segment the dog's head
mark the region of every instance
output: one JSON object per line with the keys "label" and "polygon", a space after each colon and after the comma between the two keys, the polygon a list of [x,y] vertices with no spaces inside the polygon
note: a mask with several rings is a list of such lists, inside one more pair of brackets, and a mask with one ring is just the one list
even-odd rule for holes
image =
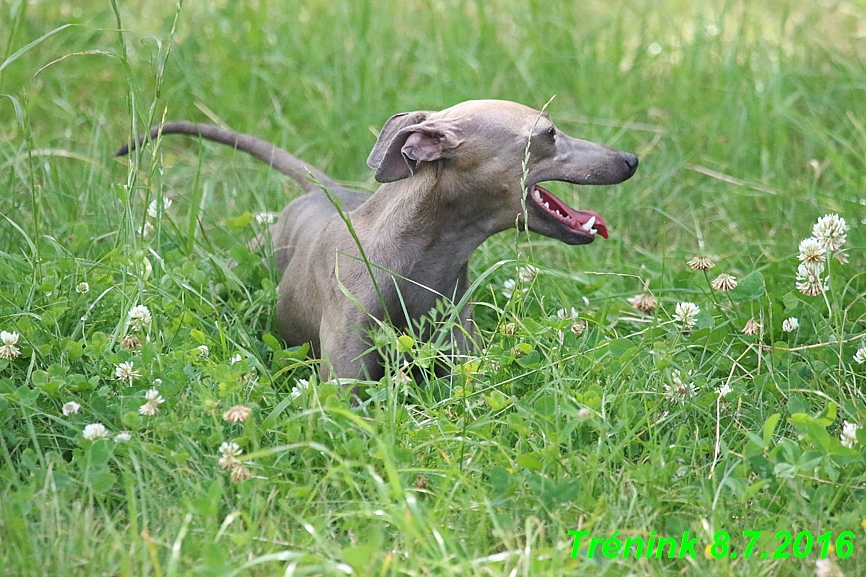
{"label": "dog's head", "polygon": [[637,169],[638,160],[635,155],[598,144],[570,137],[557,129],[546,114],[513,102],[484,100],[465,102],[439,112],[420,111],[395,115],[387,121],[367,161],[368,165],[376,170],[376,179],[384,184],[409,178],[428,167],[440,168],[440,177],[450,190],[462,195],[456,202],[468,203],[473,210],[483,211],[493,232],[505,230],[517,222],[522,227],[569,244],[590,244],[598,233],[606,239],[608,235],[604,219],[593,211],[574,209],[538,184],[547,181],[562,181],[577,184],[617,184],[631,177]]}

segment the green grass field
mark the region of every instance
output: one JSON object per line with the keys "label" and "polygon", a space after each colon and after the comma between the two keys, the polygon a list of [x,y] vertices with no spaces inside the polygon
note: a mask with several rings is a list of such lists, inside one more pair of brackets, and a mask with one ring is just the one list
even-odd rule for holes
{"label": "green grass field", "polygon": [[[0,0],[0,331],[0,551],[0,574],[9,576],[558,575],[866,576],[866,428],[866,343],[866,5],[862,0],[569,2],[564,0],[201,1]],[[129,136],[164,118],[214,122],[273,141],[352,186],[376,188],[365,160],[384,121],[394,112],[443,108],[471,98],[503,98],[546,109],[564,132],[638,153],[642,165],[633,179],[614,187],[552,187],[575,207],[595,209],[606,218],[612,236],[581,248],[511,231],[492,238],[472,257],[473,298],[484,349],[455,367],[451,379],[406,381],[394,372],[370,389],[371,400],[356,408],[335,384],[316,382],[314,360],[278,341],[273,313],[278,277],[246,243],[265,228],[254,216],[279,210],[299,192],[286,178],[238,152],[173,136],[130,160],[112,157]],[[814,297],[797,290],[798,245],[827,213],[846,219],[848,241],[826,262]],[[433,345],[384,331],[377,340],[385,353],[423,368]],[[622,552],[624,543],[684,537],[700,539],[679,558]],[[641,313],[627,300],[647,291],[659,301],[653,313]],[[701,308],[689,331],[675,316],[683,301]],[[730,293],[710,287],[720,272],[740,282]],[[698,254],[710,255],[716,267],[698,272],[686,263]],[[253,409],[242,423],[223,418],[235,404]],[[220,453],[222,443],[237,443],[241,455]],[[742,332],[750,318],[760,324],[755,335]],[[509,297],[505,282],[522,277]],[[140,304],[152,317],[129,315]]]}

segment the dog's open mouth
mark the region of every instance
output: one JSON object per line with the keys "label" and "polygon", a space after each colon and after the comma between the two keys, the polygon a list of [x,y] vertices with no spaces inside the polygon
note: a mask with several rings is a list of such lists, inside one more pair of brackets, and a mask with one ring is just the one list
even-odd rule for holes
{"label": "dog's open mouth", "polygon": [[598,234],[607,240],[608,234],[605,222],[600,215],[593,211],[573,209],[549,191],[536,184],[531,187],[529,196],[540,209],[575,232],[594,236]]}

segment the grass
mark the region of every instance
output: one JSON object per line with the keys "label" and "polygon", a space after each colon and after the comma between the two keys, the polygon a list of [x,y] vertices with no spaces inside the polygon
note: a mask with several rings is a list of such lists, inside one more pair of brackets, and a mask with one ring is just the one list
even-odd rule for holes
{"label": "grass", "polygon": [[[866,439],[861,428],[851,449],[840,444],[844,421],[866,426],[865,368],[853,356],[865,344],[866,75],[862,2],[513,2],[252,2],[0,2],[0,256],[0,330],[19,333],[20,357],[0,361],[0,575],[672,575],[815,575],[821,547],[848,577],[866,572]],[[642,165],[633,180],[607,189],[553,188],[577,207],[590,207],[606,217],[612,238],[579,248],[509,231],[486,242],[471,261],[484,353],[456,367],[450,380],[413,383],[389,377],[374,387],[372,401],[355,409],[336,386],[315,380],[313,360],[276,340],[273,313],[277,277],[245,243],[264,227],[252,215],[280,209],[296,193],[279,174],[225,148],[174,138],[128,162],[111,157],[123,140],[162,118],[209,120],[274,141],[347,183],[374,188],[364,160],[384,119],[397,111],[441,108],[469,98],[505,98],[541,108],[555,94],[547,110],[564,132],[639,153]],[[797,248],[820,215],[836,212],[848,221],[847,266],[832,262],[825,296],[808,297],[796,290]],[[587,541],[572,559],[573,530],[599,538],[700,537],[694,559],[588,558]],[[431,344],[385,332],[378,341],[391,357],[401,350],[420,367],[434,350]],[[217,463],[223,442],[236,442],[252,478],[235,482]],[[695,302],[702,311],[690,332],[672,319],[677,302]],[[625,299],[648,290],[660,301],[654,315],[639,314]],[[741,284],[728,294],[709,288],[717,272],[733,273]],[[781,530],[801,538],[784,559],[759,558],[783,545]],[[152,387],[166,400],[152,417],[138,413]],[[236,403],[254,409],[246,422],[228,423],[221,415]],[[685,262],[702,252],[718,264],[707,274],[691,270]],[[143,303],[154,318],[134,331],[127,313]],[[507,299],[502,285],[529,264],[536,267]],[[738,558],[704,548],[725,531]],[[90,423],[103,423],[110,438],[89,442],[82,431]],[[744,531],[764,532],[748,561]],[[140,376],[118,381],[114,371],[127,361]],[[146,215],[151,201],[174,200],[154,218]],[[750,317],[762,323],[758,336],[741,333]],[[140,349],[122,346],[127,333],[144,341]],[[800,320],[797,332],[781,331],[788,317]],[[81,404],[76,415],[60,410],[70,400]],[[806,555],[804,531],[817,541]],[[851,551],[837,538],[851,531]]]}

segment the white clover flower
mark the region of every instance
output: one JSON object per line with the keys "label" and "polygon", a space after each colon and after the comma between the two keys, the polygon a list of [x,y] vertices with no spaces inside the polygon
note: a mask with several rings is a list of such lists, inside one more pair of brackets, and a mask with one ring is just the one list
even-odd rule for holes
{"label": "white clover flower", "polygon": [[816,296],[829,289],[826,283],[821,278],[824,268],[824,263],[801,263],[798,268],[796,279],[796,288],[802,293],[808,296]]}
{"label": "white clover flower", "polygon": [[155,229],[150,221],[146,221],[142,227],[141,229],[141,233],[143,237],[147,237],[151,235]]}
{"label": "white clover flower", "polygon": [[684,375],[681,371],[675,371],[672,375],[673,385],[664,384],[665,391],[671,402],[675,402],[684,405],[686,399],[693,397],[696,394],[697,390],[693,383],[685,383],[683,377],[691,377],[692,372],[690,371]]}
{"label": "white clover flower", "polygon": [[159,412],[159,405],[164,403],[165,400],[156,389],[150,389],[145,394],[145,404],[141,405],[139,409],[139,414],[147,416],[153,416]]}
{"label": "white clover flower", "polygon": [[407,385],[412,382],[411,378],[406,372],[404,368],[400,368],[394,376],[394,381],[398,384],[403,386]]}
{"label": "white clover flower", "polygon": [[83,434],[83,439],[90,441],[94,441],[108,438],[108,432],[104,425],[98,423],[93,424],[89,424],[84,427]]}
{"label": "white clover flower", "polygon": [[813,235],[823,248],[832,252],[838,251],[846,242],[846,232],[850,229],[843,218],[835,214],[829,214],[819,218],[817,222],[813,227]]}
{"label": "white clover flower", "polygon": [[276,221],[280,214],[269,212],[263,212],[255,215],[256,223],[263,224],[271,224]]}
{"label": "white clover flower", "polygon": [[681,302],[676,305],[673,317],[674,320],[683,325],[683,329],[690,329],[697,323],[696,318],[700,311],[700,307],[694,303],[688,302]]}
{"label": "white clover flower", "polygon": [[199,352],[199,356],[204,359],[208,358],[209,354],[209,347],[206,345],[201,345],[193,349],[198,351]]}
{"label": "white clover flower", "polygon": [[854,444],[858,442],[856,434],[857,430],[860,428],[857,424],[844,421],[843,424],[843,429],[840,438],[842,445],[848,448],[852,448]]}
{"label": "white clover flower", "polygon": [[297,379],[296,384],[292,389],[290,393],[290,396],[292,400],[299,398],[305,391],[309,389],[309,384],[308,380],[304,379]]}
{"label": "white clover flower", "polygon": [[2,346],[0,346],[0,359],[9,360],[13,360],[19,356],[20,356],[20,349],[16,346],[20,335],[16,332],[0,331],[0,342],[2,342]]}
{"label": "white clover flower", "polygon": [[817,559],[815,564],[816,566],[816,577],[845,577],[841,570],[838,567],[830,558],[825,558],[823,559]]}
{"label": "white clover flower", "polygon": [[230,359],[230,364],[234,364],[238,362],[241,362],[243,359],[242,355],[238,353]]}
{"label": "white clover flower", "polygon": [[147,306],[143,305],[136,305],[129,312],[129,318],[133,328],[135,331],[139,331],[143,329],[143,327],[150,324],[152,320],[152,316]]}
{"label": "white clover flower", "polygon": [[[150,202],[147,213],[151,218],[157,218],[159,205],[157,199],[155,199]],[[163,212],[167,211],[173,203],[172,199],[167,198],[163,198]]]}
{"label": "white clover flower", "polygon": [[134,369],[133,362],[129,361],[116,365],[115,372],[115,376],[117,380],[128,381],[132,384],[133,379],[141,377],[140,373]]}
{"label": "white clover flower", "polygon": [[593,411],[587,407],[583,407],[578,410],[577,415],[578,419],[582,420],[586,420],[593,417],[594,415]]}
{"label": "white clover flower", "polygon": [[219,448],[219,452],[225,457],[235,457],[239,456],[243,452],[237,443],[231,442],[223,442]]}
{"label": "white clover flower", "polygon": [[[506,299],[510,299],[512,296],[517,286],[517,280],[510,278],[504,281],[503,286],[502,292]],[[522,288],[520,292],[522,293],[526,292],[526,288]]]}
{"label": "white clover flower", "polygon": [[805,263],[823,263],[826,258],[826,251],[820,242],[815,237],[810,237],[800,242],[798,259]]}
{"label": "white clover flower", "polygon": [[585,331],[588,326],[587,321],[580,321],[580,320],[571,325],[571,330],[576,336],[580,336]]}
{"label": "white clover flower", "polygon": [[571,307],[570,310],[563,308],[557,310],[557,317],[561,320],[566,320],[577,321],[579,317],[578,311],[573,307]]}
{"label": "white clover flower", "polygon": [[788,333],[793,332],[799,329],[799,320],[795,317],[791,317],[784,320],[782,324],[782,331]]}
{"label": "white clover flower", "polygon": [[131,433],[127,432],[119,432],[114,438],[114,443],[122,443],[129,442],[132,438]]}
{"label": "white clover flower", "polygon": [[241,464],[237,457],[243,452],[237,443],[231,442],[224,442],[219,446],[219,451],[222,456],[218,461],[219,466],[225,469],[231,469],[235,466]]}
{"label": "white clover flower", "polygon": [[2,341],[3,345],[16,345],[20,336],[17,332],[0,331],[0,341]]}
{"label": "white clover flower", "polygon": [[78,414],[80,410],[81,406],[79,403],[72,401],[65,403],[62,407],[62,411],[63,415],[68,416]]}
{"label": "white clover flower", "polygon": [[733,391],[732,387],[728,384],[726,383],[718,389],[718,393],[721,398],[724,398]]}
{"label": "white clover flower", "polygon": [[80,282],[76,287],[76,292],[80,294],[84,294],[90,291],[89,283],[85,282]]}
{"label": "white clover flower", "polygon": [[526,265],[517,268],[517,272],[518,280],[522,283],[526,284],[530,283],[535,279],[539,272],[538,268],[532,265]]}
{"label": "white clover flower", "polygon": [[866,363],[866,347],[861,347],[854,353],[853,359],[856,363],[861,364]]}

